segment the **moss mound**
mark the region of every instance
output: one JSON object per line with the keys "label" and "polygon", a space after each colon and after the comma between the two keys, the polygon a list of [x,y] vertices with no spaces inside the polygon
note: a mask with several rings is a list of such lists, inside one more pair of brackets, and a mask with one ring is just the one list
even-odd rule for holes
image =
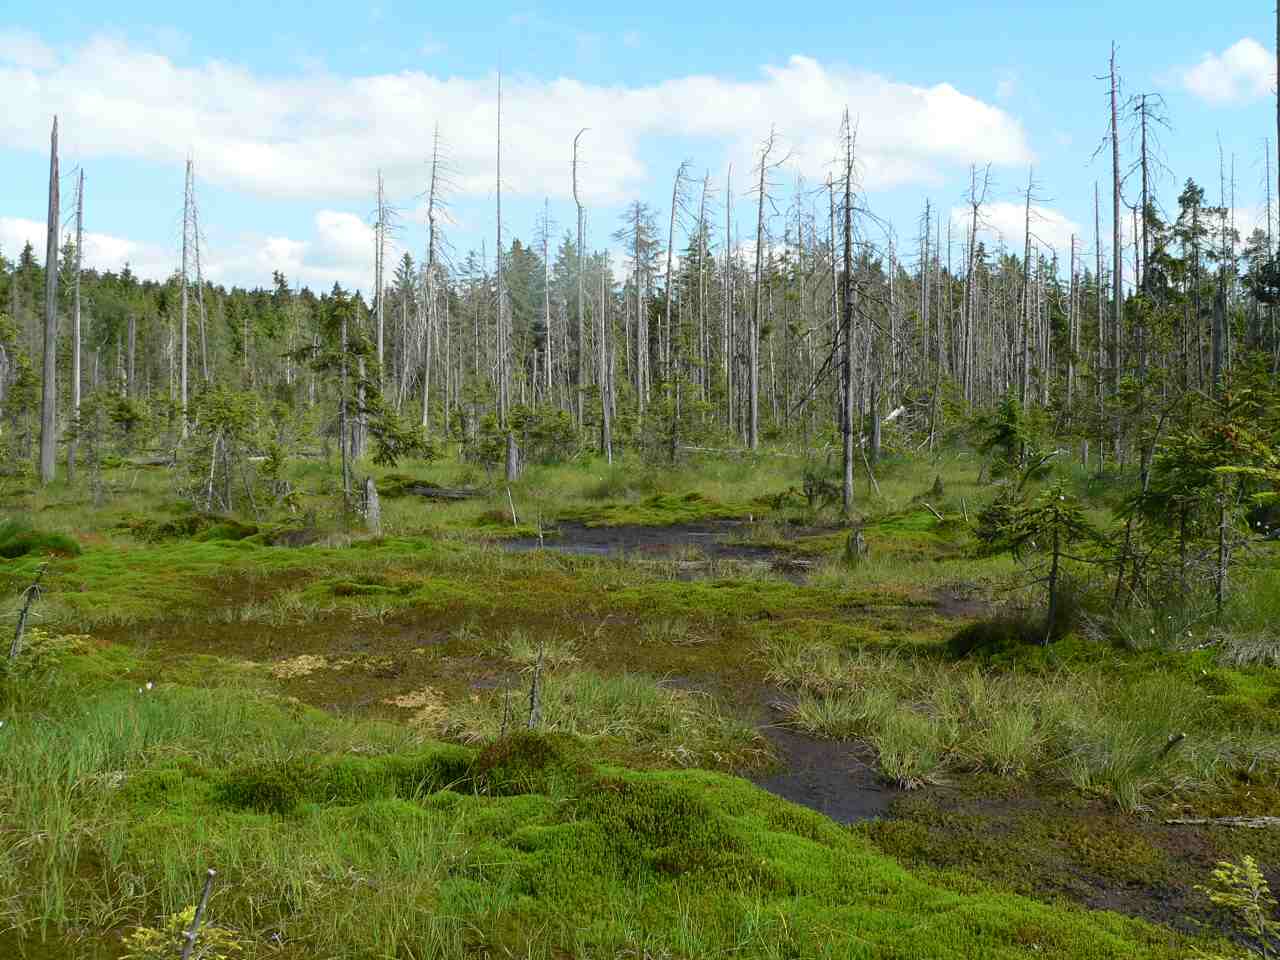
{"label": "moss mound", "polygon": [[464,748],[440,746],[418,754],[400,754],[375,758],[347,757],[296,758],[278,763],[248,767],[227,774],[215,784],[214,796],[225,806],[266,813],[293,813],[306,804],[328,804],[351,805],[389,799],[414,799],[467,782],[471,756]]}
{"label": "moss mound", "polygon": [[493,796],[512,796],[526,794],[544,794],[550,796],[573,795],[591,773],[581,743],[566,735],[521,730],[510,734],[483,748],[477,757],[471,771],[477,791]]}
{"label": "moss mound", "polygon": [[31,554],[52,554],[64,556],[78,556],[81,552],[80,546],[74,539],[62,534],[39,531],[33,528],[30,523],[19,520],[6,520],[0,524],[0,558],[13,559]]}

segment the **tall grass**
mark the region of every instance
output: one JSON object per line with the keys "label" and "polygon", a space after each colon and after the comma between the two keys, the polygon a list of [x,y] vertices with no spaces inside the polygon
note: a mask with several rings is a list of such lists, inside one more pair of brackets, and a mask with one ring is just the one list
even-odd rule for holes
{"label": "tall grass", "polygon": [[788,719],[798,728],[825,738],[867,740],[876,748],[885,777],[908,788],[952,772],[985,770],[1006,776],[1049,777],[1107,795],[1125,810],[1136,810],[1159,793],[1206,786],[1218,781],[1243,759],[1261,755],[1266,734],[1223,724],[1203,689],[1182,674],[1157,667],[1109,676],[1101,670],[1063,666],[1046,672],[993,672],[968,663],[948,663],[932,657],[865,651],[850,653],[830,645],[773,643],[765,651],[769,679],[795,691]]}
{"label": "tall grass", "polygon": [[[568,734],[588,740],[609,740],[626,752],[654,756],[677,765],[732,769],[761,765],[768,760],[765,742],[750,724],[722,709],[713,697],[697,692],[672,688],[650,677],[628,673],[609,675],[585,669],[546,675],[541,691],[544,731]],[[509,702],[520,721],[527,715],[527,690],[495,691],[482,700],[462,702],[452,709],[444,732],[465,742],[481,742],[497,737]]]}

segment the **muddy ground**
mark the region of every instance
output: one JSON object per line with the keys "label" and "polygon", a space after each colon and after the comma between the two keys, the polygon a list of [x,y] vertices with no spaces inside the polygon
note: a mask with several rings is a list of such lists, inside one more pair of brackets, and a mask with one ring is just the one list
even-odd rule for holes
{"label": "muddy ground", "polygon": [[[664,683],[706,693],[753,722],[777,760],[769,770],[740,771],[765,790],[850,826],[909,867],[958,872],[1020,893],[1120,912],[1192,931],[1201,923],[1218,924],[1195,885],[1204,882],[1216,861],[1251,852],[1269,862],[1280,862],[1280,832],[1165,825],[1167,810],[1153,809],[1139,816],[1123,815],[1108,803],[1063,790],[981,776],[959,776],[949,782],[905,793],[881,781],[874,768],[874,753],[866,743],[819,741],[783,725],[779,702],[785,695],[741,670],[712,676],[671,673]],[[241,622],[161,623],[105,631],[111,638],[151,649],[154,656],[172,664],[199,652],[275,665],[307,653],[344,665],[276,679],[286,694],[335,713],[403,718],[390,699],[429,684],[454,698],[521,686],[527,681],[509,661],[478,651],[458,636],[459,615],[408,609],[377,622],[355,622],[342,616],[299,625]],[[744,525],[729,520],[671,527],[561,525],[556,536],[507,542],[509,550],[551,549],[577,554],[688,562],[694,578],[702,566],[725,560],[770,565],[792,578],[807,574],[788,550],[740,542]],[[963,624],[988,609],[982,598],[957,587],[936,593],[929,613]],[[607,648],[593,654],[613,670],[645,670],[626,650]]]}

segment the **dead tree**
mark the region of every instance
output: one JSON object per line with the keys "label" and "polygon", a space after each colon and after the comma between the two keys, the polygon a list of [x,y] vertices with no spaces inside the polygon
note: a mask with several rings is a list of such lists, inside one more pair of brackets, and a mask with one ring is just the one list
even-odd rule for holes
{"label": "dead tree", "polygon": [[386,224],[384,192],[384,179],[380,169],[377,174],[377,189],[375,233],[375,277],[374,284],[375,298],[376,348],[379,382],[383,382],[385,322],[384,300],[385,284],[384,280]]}
{"label": "dead tree", "polygon": [[977,326],[976,317],[978,294],[976,271],[977,230],[981,217],[981,210],[990,186],[990,164],[984,170],[983,180],[979,189],[976,173],[976,166],[971,166],[971,180],[968,198],[971,219],[968,242],[968,251],[964,299],[962,342],[960,350],[960,375],[966,400],[974,400],[972,369],[974,340]]}
{"label": "dead tree", "polygon": [[81,284],[83,240],[83,212],[84,174],[82,169],[77,180],[75,263],[72,315],[71,350],[71,362],[72,418],[75,428],[68,446],[67,455],[68,482],[74,482],[75,476],[77,437],[81,402]]}
{"label": "dead tree", "polygon": [[776,141],[776,132],[772,129],[767,138],[762,142],[758,170],[757,199],[757,221],[753,305],[750,329],[748,335],[748,388],[749,398],[748,445],[753,450],[757,449],[759,444],[759,354],[762,306],[763,264],[765,241],[764,210],[768,197],[768,175],[771,170],[785,163],[788,157],[770,160]]}
{"label": "dead tree", "polygon": [[[1115,64],[1115,46],[1113,42],[1111,52],[1109,77],[1110,87],[1110,109],[1111,117],[1110,132],[1113,173],[1113,252],[1111,352],[1110,361],[1113,396],[1119,392],[1120,368],[1119,352],[1123,310],[1123,270],[1121,228],[1121,207],[1122,203],[1118,119],[1118,92],[1119,82]],[[1120,439],[1117,431],[1116,444],[1120,445]]]}
{"label": "dead tree", "polygon": [[725,220],[724,286],[723,295],[724,304],[722,334],[722,362],[724,366],[725,404],[726,426],[731,433],[735,425],[734,392],[734,365],[732,336],[733,318],[733,282],[732,231],[732,164],[730,164],[726,175]]}
{"label": "dead tree", "polygon": [[188,156],[185,171],[181,267],[180,281],[181,285],[180,301],[179,364],[180,423],[181,438],[185,439],[188,433],[187,411],[188,405],[188,332],[189,300],[189,270],[188,265],[191,213],[191,200],[192,161]]}
{"label": "dead tree", "polygon": [[602,453],[610,465],[613,461],[612,440],[612,411],[613,401],[612,354],[609,348],[606,278],[606,261],[602,256],[600,268],[600,303],[598,333],[599,372],[601,400],[601,441]]}
{"label": "dead tree", "polygon": [[583,224],[583,208],[580,198],[578,186],[579,142],[581,136],[589,128],[582,128],[575,136],[573,143],[572,178],[572,191],[576,212],[577,242],[577,262],[576,266],[577,280],[576,336],[577,350],[575,373],[575,411],[577,423],[581,429],[585,415],[585,358],[586,352],[584,319],[583,260],[584,229]]}
{"label": "dead tree", "polygon": [[689,161],[683,161],[678,168],[673,183],[669,224],[665,276],[665,296],[662,358],[664,379],[668,381],[672,392],[671,459],[675,460],[678,443],[678,428],[680,412],[680,393],[679,376],[676,367],[679,351],[679,331],[673,330],[672,311],[672,298],[673,294],[672,271],[675,225],[685,205],[685,183]]}
{"label": "dead tree", "polygon": [[58,232],[60,220],[57,116],[53,120],[51,138],[46,247],[45,282],[45,311],[41,406],[41,426],[39,452],[39,478],[42,485],[50,484],[55,477],[56,421],[57,292],[58,284]]}
{"label": "dead tree", "polygon": [[843,207],[843,292],[840,330],[842,351],[842,404],[843,474],[842,505],[846,519],[851,517],[853,508],[854,456],[853,321],[855,305],[853,242],[853,182],[855,151],[855,136],[846,107],[843,120],[842,141],[844,155],[842,159],[844,188]]}

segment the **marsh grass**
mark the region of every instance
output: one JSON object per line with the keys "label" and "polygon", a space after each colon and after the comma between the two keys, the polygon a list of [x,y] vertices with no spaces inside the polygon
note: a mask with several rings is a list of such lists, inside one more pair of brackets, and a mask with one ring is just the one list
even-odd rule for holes
{"label": "marsh grass", "polygon": [[795,691],[789,719],[799,729],[831,739],[864,739],[876,748],[882,773],[902,786],[916,786],[954,772],[985,770],[1007,777],[1051,777],[1112,798],[1121,808],[1134,811],[1162,793],[1202,789],[1219,782],[1252,755],[1257,756],[1268,736],[1221,722],[1220,707],[1195,681],[1168,669],[1132,670],[1113,677],[1099,670],[1061,665],[1036,672],[996,672],[968,663],[948,663],[935,657],[864,650],[851,653],[833,646],[775,643],[764,650],[768,679]]}
{"label": "marsh grass", "polygon": [[498,645],[498,649],[504,657],[524,670],[531,670],[536,662],[541,661],[545,669],[557,671],[578,663],[577,644],[574,640],[558,636],[536,639],[529,633],[519,628],[514,628],[507,632]]}
{"label": "marsh grass", "polygon": [[[547,732],[570,735],[588,740],[608,741],[620,752],[633,757],[650,756],[681,766],[699,766],[723,769],[739,769],[764,766],[769,760],[765,742],[750,723],[727,712],[710,695],[669,687],[650,677],[628,673],[609,675],[582,669],[547,675],[542,690],[543,728]],[[496,690],[480,700],[459,702],[451,711],[446,734],[467,743],[484,742],[499,734],[507,693]],[[516,705],[524,707],[523,689],[515,692]]]}
{"label": "marsh grass", "polygon": [[689,619],[681,617],[669,617],[659,616],[646,619],[641,623],[639,634],[640,642],[648,644],[669,644],[675,646],[696,646],[708,641],[708,632],[705,627],[700,627]]}

